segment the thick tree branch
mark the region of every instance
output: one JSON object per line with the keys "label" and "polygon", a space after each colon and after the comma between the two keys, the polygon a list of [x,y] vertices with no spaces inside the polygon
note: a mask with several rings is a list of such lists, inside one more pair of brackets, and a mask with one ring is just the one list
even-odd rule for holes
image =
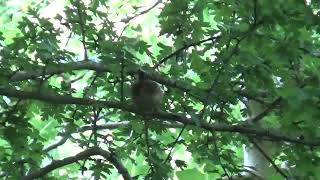
{"label": "thick tree branch", "polygon": [[93,70],[99,72],[111,72],[111,70],[102,64],[97,62],[84,60],[82,61],[73,62],[67,63],[62,63],[55,66],[51,66],[47,68],[46,69],[44,73],[41,71],[41,67],[40,66],[38,70],[32,71],[24,71],[26,70],[16,72],[10,79],[11,82],[22,81],[22,80],[33,79],[40,77],[41,75],[56,74],[68,72],[76,70]]}
{"label": "thick tree branch", "polygon": [[77,161],[85,159],[91,156],[97,155],[101,155],[102,156],[116,167],[118,171],[123,177],[126,180],[132,180],[132,179],[127,170],[115,156],[116,155],[109,152],[96,147],[94,148],[88,149],[84,151],[77,154],[77,155],[65,158],[61,160],[58,160],[54,161],[50,164],[42,168],[37,171],[29,173],[27,176],[22,177],[22,180],[31,180],[33,179],[42,177],[48,173],[56,169],[64,166],[70,164],[77,162]]}
{"label": "thick tree branch", "polygon": [[0,95],[4,95],[10,97],[14,97],[18,98],[21,97],[21,99],[32,99],[44,101],[55,104],[71,104],[86,105],[90,105],[98,107],[107,107],[111,108],[122,109],[128,111],[132,111],[133,107],[128,106],[123,103],[108,101],[102,101],[86,98],[77,98],[70,96],[54,95],[50,94],[46,94],[39,92],[28,92],[16,90],[9,88],[7,89],[0,86]]}
{"label": "thick tree branch", "polygon": [[[54,66],[46,68],[46,71],[44,72],[41,71],[42,67],[39,67],[39,70],[29,71],[19,71],[14,74],[10,79],[11,82],[15,82],[20,81],[31,79],[35,79],[42,76],[42,75],[55,74],[64,73],[73,71],[78,70],[92,70],[98,72],[111,72],[111,69],[110,69],[101,63],[92,61],[88,61],[84,60],[83,61],[64,63]],[[171,78],[167,78],[160,75],[159,73],[154,72],[152,73],[147,74],[148,78],[158,82],[158,83],[179,89],[182,91],[187,92],[200,92],[200,93],[194,94],[193,96],[200,100],[204,100],[203,98],[201,99],[201,92],[195,87],[187,84],[179,80],[176,80]],[[141,67],[137,66],[136,67],[132,69],[138,69]],[[135,64],[131,64],[132,67]],[[135,72],[130,72],[131,74]]]}
{"label": "thick tree branch", "polygon": [[[86,98],[77,98],[69,96],[51,95],[45,95],[41,93],[30,92],[26,92],[13,89],[7,89],[0,86],[0,95],[11,97],[15,97],[21,99],[30,99],[44,101],[49,103],[62,104],[70,104],[87,105],[106,108],[111,108],[120,109],[126,111],[142,115],[146,115],[140,111],[127,103],[122,103],[118,102],[97,100]],[[204,129],[212,131],[233,132],[237,132],[241,134],[250,135],[254,135],[262,138],[264,137],[269,139],[272,141],[284,141],[311,146],[320,146],[320,140],[314,140],[300,139],[297,137],[299,136],[295,137],[284,135],[273,130],[267,130],[260,128],[250,126],[242,125],[234,125],[219,123],[210,124],[208,123],[201,123],[200,127]],[[157,113],[147,114],[153,117],[174,122],[178,122],[182,123],[186,125],[190,125],[197,126],[196,121],[186,117],[184,115],[165,112],[155,112]]]}
{"label": "thick tree branch", "polygon": [[[54,66],[46,68],[45,75],[52,74],[56,74],[69,72],[77,70],[92,70],[98,72],[111,72],[111,69],[110,69],[101,63],[92,61],[87,61],[83,60],[83,61],[64,63]],[[186,92],[191,96],[201,101],[201,102],[205,102],[206,100],[205,98],[206,90],[201,90],[198,88],[176,79],[165,77],[155,72],[147,73],[148,78],[157,82],[164,85],[181,90],[181,91]],[[39,70],[29,71],[19,71],[14,74],[10,79],[11,82],[24,81],[22,80],[35,79],[42,76],[41,66]],[[248,94],[244,94],[240,92],[235,92],[242,96],[250,98]],[[136,66],[136,67],[132,69],[137,69],[140,67]],[[133,72],[129,72],[132,74]],[[134,66],[134,64],[131,65]]]}
{"label": "thick tree branch", "polygon": [[[130,125],[130,122],[128,121],[122,121],[120,122],[113,122],[100,125],[97,125],[96,128],[97,130],[110,129],[115,129],[120,127],[124,127]],[[160,123],[164,126],[162,127],[173,128],[182,128],[183,126],[184,125],[180,123],[162,122]],[[86,125],[81,127],[80,127],[78,131],[76,132],[82,132],[90,130],[92,130],[93,127],[90,125]]]}

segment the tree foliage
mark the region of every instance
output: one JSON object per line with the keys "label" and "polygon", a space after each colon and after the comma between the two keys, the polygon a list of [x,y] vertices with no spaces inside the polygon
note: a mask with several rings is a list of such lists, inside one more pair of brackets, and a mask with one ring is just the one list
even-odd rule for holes
{"label": "tree foliage", "polygon": [[[320,141],[320,87],[319,14],[319,2],[290,0],[250,0],[246,1],[230,0],[187,0],[157,1],[139,0],[113,1],[97,0],[85,1],[71,0],[50,2],[26,1],[15,5],[10,1],[1,1],[0,12],[0,112],[0,177],[8,179],[30,179],[34,178],[55,179],[76,179],[81,177],[103,179],[175,179],[215,179],[225,176],[231,177],[243,171],[242,158],[242,145],[253,141],[270,140],[278,146],[276,152],[271,158],[276,167],[286,161],[295,176],[305,179],[320,179],[319,149]],[[160,112],[146,113],[140,111],[133,106],[130,97],[130,86],[135,79],[134,74],[142,68],[149,78],[161,84],[165,94]],[[252,117],[251,101],[260,112],[257,116]],[[259,123],[259,127],[252,125],[251,121]],[[281,174],[271,179],[282,179]]]}

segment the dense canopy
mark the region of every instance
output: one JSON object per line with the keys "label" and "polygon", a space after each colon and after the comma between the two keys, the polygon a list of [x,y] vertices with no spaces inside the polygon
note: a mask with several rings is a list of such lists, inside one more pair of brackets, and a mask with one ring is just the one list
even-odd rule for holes
{"label": "dense canopy", "polygon": [[[245,154],[243,146],[255,148],[262,154],[265,161],[275,172],[268,177],[259,176],[268,179],[320,179],[320,81],[319,1],[285,0],[128,0],[97,0],[21,1],[7,0],[0,3],[0,178],[9,179],[162,179],[234,179],[247,171]],[[158,111],[144,112],[132,103],[131,86],[137,79],[137,73],[142,70],[150,80],[159,83],[164,93],[163,100]],[[266,146],[265,141],[272,144]]]}

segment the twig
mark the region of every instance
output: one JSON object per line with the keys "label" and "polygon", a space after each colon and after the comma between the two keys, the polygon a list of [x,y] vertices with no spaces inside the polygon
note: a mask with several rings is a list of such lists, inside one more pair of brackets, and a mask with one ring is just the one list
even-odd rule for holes
{"label": "twig", "polygon": [[165,63],[167,60],[176,55],[180,53],[180,51],[187,49],[194,46],[197,46],[203,43],[210,41],[216,42],[220,37],[219,35],[217,36],[209,37],[209,38],[196,42],[186,45],[178,49],[171,54],[167,56],[154,65],[153,68],[154,69],[158,68],[161,64]]}
{"label": "twig", "polygon": [[[98,125],[95,127],[97,131],[101,130],[110,129],[114,129],[122,127],[125,127],[130,125],[130,122],[128,121],[122,121],[120,122],[110,122],[106,124],[100,125]],[[69,138],[65,136],[68,136],[69,135],[65,135],[64,137],[55,143],[43,149],[43,152],[48,152],[64,144]],[[163,122],[164,121],[160,122],[163,127],[168,128],[182,128],[184,125],[181,123],[175,123]],[[75,133],[79,133],[87,131],[91,131],[95,128],[91,125],[85,125],[81,127],[75,132],[70,133],[72,134]]]}
{"label": "twig", "polygon": [[[63,145],[69,138],[69,137],[71,134],[71,132],[67,132],[61,140],[55,143],[48,147],[43,150],[45,153],[50,151],[58,147],[59,146]],[[92,87],[94,83],[97,78],[98,75],[96,75],[93,79],[88,87]],[[75,108],[72,114],[72,118],[74,121],[75,117],[75,116],[78,110],[79,109]],[[76,81],[83,77],[84,76],[79,76],[81,77],[74,79],[76,80],[72,80],[72,81]],[[83,97],[85,97],[87,92],[89,91],[84,91],[84,93]],[[70,83],[72,83],[71,81]]]}
{"label": "twig", "polygon": [[[91,140],[94,136],[95,139],[94,144],[94,146],[97,146],[97,122],[99,118],[100,113],[102,109],[101,106],[96,112],[95,109],[93,106],[93,110],[94,116],[93,114],[92,130],[87,143],[87,146],[89,149]],[[83,163],[80,169],[82,169],[82,174],[84,174],[85,166],[87,160],[86,158],[83,162]]]}
{"label": "twig", "polygon": [[143,11],[142,11],[139,13],[133,16],[129,17],[126,18],[121,20],[121,22],[123,22],[127,24],[128,23],[133,19],[139,16],[147,13],[157,6],[159,4],[163,1],[162,0],[158,0],[157,2],[147,9]]}
{"label": "twig", "polygon": [[73,32],[71,31],[64,46],[64,50],[66,48],[72,36]]}
{"label": "twig", "polygon": [[278,173],[282,175],[286,180],[288,177],[273,161],[264,151],[252,138],[248,137],[250,141],[259,151],[272,165]]}
{"label": "twig", "polygon": [[280,97],[278,98],[269,105],[266,109],[256,116],[251,119],[248,120],[248,122],[251,122],[256,123],[261,120],[275,108],[282,100],[282,98]]}
{"label": "twig", "polygon": [[148,171],[149,173],[150,171],[151,169],[151,172],[154,172],[154,168],[152,162],[150,158],[151,158],[150,147],[149,139],[148,130],[148,124],[147,120],[144,120],[144,122],[145,128],[144,126],[145,139],[147,151],[147,155],[148,163],[150,167]]}
{"label": "twig", "polygon": [[254,20],[254,24],[255,24],[259,21],[258,20],[257,14],[258,16],[257,11],[257,0],[253,0],[254,8],[253,9],[254,11],[253,16]]}
{"label": "twig", "polygon": [[206,100],[199,119],[201,120],[202,119],[207,107],[212,95],[212,90],[217,83],[222,73],[223,68],[224,70],[224,66],[226,66],[231,59],[237,52],[239,48],[240,43],[252,32],[258,28],[263,22],[264,21],[260,21],[252,25],[239,39],[235,39],[238,41],[237,42],[235,45],[235,46],[229,55],[229,56],[226,57],[225,60],[221,61],[223,62],[223,66],[218,70],[218,73],[210,87],[208,91],[207,97],[205,98]]}
{"label": "twig", "polygon": [[125,67],[124,62],[124,57],[122,57],[121,60],[121,65],[120,74],[121,78],[120,85],[120,101],[123,102],[124,102],[124,81],[125,83],[124,71]]}
{"label": "twig", "polygon": [[214,139],[213,142],[216,153],[217,151],[218,158],[220,165],[223,170],[225,174],[228,178],[230,180],[232,180],[232,178],[227,171],[224,165],[221,160],[220,153],[218,146],[216,140],[217,142],[217,139],[214,133],[216,132],[211,131],[211,133]]}
{"label": "twig", "polygon": [[178,135],[171,147],[166,159],[165,158],[164,164],[166,164],[170,158],[171,156],[171,154],[175,146],[178,142],[183,132],[186,127],[186,125],[184,125]]}
{"label": "twig", "polygon": [[85,26],[84,28],[85,24],[85,19],[82,15],[80,4],[80,0],[76,0],[77,13],[79,18],[80,31],[81,31],[82,38],[82,42],[84,50],[84,59],[88,61],[89,60],[88,57],[86,44],[86,40],[85,36],[86,38]]}
{"label": "twig", "polygon": [[232,57],[238,50],[239,45],[240,43],[244,38],[240,39],[242,40],[238,40],[235,46],[231,52],[228,57],[227,57],[223,60],[222,61],[223,63],[218,70],[217,74],[214,80],[213,80],[211,85],[206,96],[206,101],[204,102],[204,106],[199,116],[199,120],[202,120],[205,113],[208,105],[212,96],[212,91],[215,86],[216,86],[223,71],[225,66],[228,64]]}
{"label": "twig", "polygon": [[64,136],[62,139],[55,143],[49,146],[44,149],[43,150],[44,153],[46,153],[58,147],[59,146],[63,145],[69,138],[68,136]]}
{"label": "twig", "polygon": [[131,17],[127,17],[126,19],[122,19],[120,22],[124,22],[126,24],[124,28],[122,30],[120,34],[117,38],[118,40],[121,36],[122,38],[122,36],[124,32],[127,28],[128,26],[129,28],[129,22],[133,19],[139,16],[147,13],[155,7],[160,3],[162,2],[162,0],[158,0],[155,4],[146,10],[143,11],[138,14],[135,15]]}

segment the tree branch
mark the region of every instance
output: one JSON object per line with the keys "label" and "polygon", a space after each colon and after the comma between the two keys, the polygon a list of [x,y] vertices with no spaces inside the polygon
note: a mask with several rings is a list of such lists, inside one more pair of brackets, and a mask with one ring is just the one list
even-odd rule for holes
{"label": "tree branch", "polygon": [[115,166],[115,167],[125,180],[132,180],[132,179],[127,170],[115,156],[115,154],[113,154],[107,151],[101,149],[97,147],[94,147],[81,152],[74,156],[68,157],[61,160],[54,161],[50,164],[42,168],[37,171],[29,173],[27,176],[22,177],[22,180],[31,180],[33,179],[42,177],[48,173],[54,170],[64,166],[87,158],[91,156],[97,155],[101,155],[102,156]]}
{"label": "tree branch", "polygon": [[[127,126],[131,123],[128,121],[123,121],[119,122],[112,122],[100,125],[97,125],[96,128],[97,130],[110,129],[115,129],[121,127]],[[180,123],[174,123],[162,121],[163,122],[159,122],[165,127],[170,128],[182,128],[184,125]],[[80,127],[78,131],[76,132],[82,132],[90,130],[92,130],[93,127],[90,125],[86,125],[81,127]]]}
{"label": "tree branch", "polygon": [[[86,98],[78,98],[69,96],[55,95],[45,95],[41,93],[29,92],[21,91],[13,89],[7,89],[0,86],[0,95],[11,97],[15,97],[21,99],[30,99],[44,101],[49,103],[60,104],[69,104],[88,105],[97,107],[121,109],[122,110],[142,115],[147,115],[134,107],[125,102],[123,103],[111,101],[107,101],[97,100]],[[262,138],[265,137],[269,138],[272,141],[284,141],[311,146],[320,146],[320,140],[315,140],[299,139],[300,135],[295,137],[284,135],[273,130],[267,130],[260,128],[250,126],[242,125],[234,125],[218,123],[211,124],[204,122],[199,126],[202,128],[211,131],[234,132],[247,135],[255,135]],[[170,113],[166,112],[155,112],[147,114],[153,117],[170,121],[175,123],[178,122],[188,125],[198,126],[193,119],[188,118],[181,114]]]}
{"label": "tree branch", "polygon": [[278,173],[282,175],[284,179],[287,179],[288,177],[273,161],[267,154],[253,139],[249,137],[250,142],[254,145],[254,147],[258,149],[261,154],[268,160]]}
{"label": "tree branch", "polygon": [[[41,67],[39,67],[40,70],[28,71],[24,71],[26,70],[16,72],[16,73],[9,78],[10,82],[14,82],[26,80],[31,79],[35,79],[43,75],[65,73],[65,72],[69,72],[77,70],[92,70],[98,72],[111,72],[111,69],[110,69],[101,63],[92,61],[88,61],[85,60],[81,61],[66,63],[58,64],[58,65],[46,68],[46,71],[43,73],[41,70]],[[188,85],[182,81],[164,77],[159,74],[160,73],[152,72],[154,73],[149,73],[147,74],[148,78],[157,82],[161,84],[176,88],[188,93],[189,92],[198,92],[197,88],[191,85]],[[196,98],[200,100],[204,100],[204,98],[201,98],[201,93],[199,94],[189,94]],[[132,64],[129,65],[133,67],[136,66],[136,67],[131,69],[139,69],[140,67],[136,65]],[[129,74],[133,74],[135,72],[129,72]]]}
{"label": "tree branch", "polygon": [[62,145],[69,139],[68,136],[64,136],[66,137],[62,137],[62,139],[61,139],[57,142],[53,144],[52,144],[49,146],[43,149],[43,152],[46,153],[56,148],[61,145]]}
{"label": "tree branch", "polygon": [[[93,130],[94,127],[91,125],[85,125],[81,127],[77,130],[77,131],[69,133],[63,133],[62,137],[63,138],[58,141],[54,143],[43,149],[43,152],[48,152],[62,145],[69,139],[69,135],[74,133],[78,133],[88,131]],[[131,122],[127,121],[122,121],[120,122],[112,122],[100,125],[98,125],[95,127],[98,132],[98,130],[111,129],[115,129],[121,127],[129,126]],[[181,123],[174,123],[163,121],[160,122],[164,127],[169,128],[182,128],[184,125]]]}
{"label": "tree branch", "polygon": [[34,79],[40,77],[41,75],[56,74],[68,72],[76,70],[93,70],[99,72],[111,72],[111,70],[102,64],[97,62],[82,60],[84,61],[71,62],[67,63],[63,63],[51,66],[47,68],[46,69],[44,73],[42,73],[41,68],[40,66],[39,69],[41,70],[28,71],[24,71],[26,70],[16,72],[13,76],[10,77],[10,81],[13,82],[25,80],[30,79]]}
{"label": "tree branch", "polygon": [[165,160],[164,163],[165,164],[171,159],[171,155],[173,151],[173,150],[178,142],[179,142],[179,140],[186,127],[186,125],[184,125],[180,131],[177,137],[173,143]]}
{"label": "tree branch", "polygon": [[261,113],[254,117],[250,119],[249,118],[249,122],[257,123],[259,121],[268,114],[281,102],[282,98],[280,97],[278,98],[274,101],[266,108]]}
{"label": "tree branch", "polygon": [[85,11],[85,9],[83,13],[80,6],[80,0],[76,0],[76,3],[75,4],[77,9],[77,13],[78,15],[80,28],[82,40],[82,43],[84,51],[84,58],[87,62],[88,60],[88,56],[86,44],[86,39],[85,22],[85,17],[82,16],[85,15],[86,15]]}
{"label": "tree branch", "polygon": [[191,43],[180,48],[175,51],[159,61],[159,62],[155,64],[153,68],[155,69],[165,62],[172,57],[176,55],[182,51],[183,50],[187,49],[191,47],[197,46],[201,44],[209,41],[213,41],[215,42],[221,37],[219,36],[213,36],[208,38],[197,42]]}
{"label": "tree branch", "polygon": [[152,6],[147,9],[142,11],[137,14],[134,15],[121,20],[121,22],[123,22],[127,24],[128,23],[133,19],[139,16],[147,13],[157,6],[159,4],[163,1],[161,0],[159,0],[155,2]]}
{"label": "tree branch", "polygon": [[[205,96],[207,90],[201,90],[194,86],[179,80],[162,76],[158,73],[154,72],[147,73],[148,78],[157,82],[161,84],[175,88],[187,93],[191,96],[202,102],[206,101]],[[67,63],[58,64],[58,65],[46,68],[45,75],[52,74],[56,74],[69,72],[77,70],[92,70],[98,72],[111,72],[111,69],[110,69],[101,63],[92,61],[88,61],[82,60],[84,61],[80,61]],[[10,79],[10,82],[14,82],[26,80],[31,79],[35,79],[42,76],[41,66],[38,68],[41,70],[28,71],[24,71],[26,70],[16,72]],[[245,94],[241,94],[240,91],[238,95],[246,97],[251,95]],[[132,69],[137,69],[140,67],[136,66],[136,67]],[[128,72],[132,74],[135,72]],[[135,66],[134,64],[129,66]]]}
{"label": "tree branch", "polygon": [[39,100],[55,104],[71,104],[86,105],[90,105],[98,107],[106,107],[119,109],[123,109],[128,111],[132,111],[133,107],[128,106],[123,103],[108,101],[102,101],[86,98],[76,98],[71,96],[55,95],[49,94],[45,94],[41,92],[29,92],[21,91],[10,88],[7,89],[0,86],[0,95],[4,95],[10,97],[14,97],[18,98],[21,97],[21,99],[30,99]]}

